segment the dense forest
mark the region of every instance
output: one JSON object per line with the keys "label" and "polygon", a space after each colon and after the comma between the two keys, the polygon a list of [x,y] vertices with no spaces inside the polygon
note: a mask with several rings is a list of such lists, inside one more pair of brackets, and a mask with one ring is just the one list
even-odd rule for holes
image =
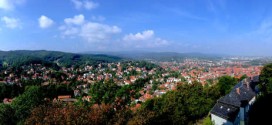
{"label": "dense forest", "polygon": [[113,62],[119,61],[122,59],[121,58],[113,56],[102,55],[86,54],[78,54],[68,53],[53,51],[43,51],[45,50],[37,51],[33,51],[22,50],[18,51],[0,51],[0,67],[4,68],[10,66],[16,67],[20,67],[21,65],[25,65],[33,63],[33,64],[37,63],[41,64],[42,63],[48,65],[56,65],[60,66],[69,67],[73,65],[79,66],[84,64],[95,65],[96,65],[100,63]]}
{"label": "dense forest", "polygon": [[[204,59],[217,60],[222,59],[223,56],[221,55],[204,54],[200,53],[186,53],[168,52],[109,52],[111,53],[104,52],[100,52],[109,55],[111,55],[126,58],[138,60],[144,60],[161,61],[177,61],[181,62],[186,59],[191,58]],[[96,53],[94,52],[86,52],[89,53]]]}

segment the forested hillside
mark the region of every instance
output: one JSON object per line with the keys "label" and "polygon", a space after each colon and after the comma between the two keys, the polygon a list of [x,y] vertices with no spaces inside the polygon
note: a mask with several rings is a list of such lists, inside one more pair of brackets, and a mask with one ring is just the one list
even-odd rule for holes
{"label": "forested hillside", "polygon": [[144,60],[161,61],[182,61],[186,59],[191,58],[206,59],[217,60],[222,58],[222,55],[203,54],[201,53],[186,53],[168,52],[135,52],[129,51],[127,52],[85,52],[88,53],[103,53],[107,55],[111,55],[120,57],[133,59],[140,60]]}
{"label": "forested hillside", "polygon": [[38,51],[33,51],[22,50],[18,51],[0,51],[0,66],[2,67],[13,66],[17,67],[23,65],[34,63],[41,63],[50,65],[55,64],[59,66],[69,67],[73,65],[77,65],[79,66],[83,64],[95,65],[96,64],[104,62],[112,62],[119,61],[122,59],[121,58],[113,56],[102,55],[86,54],[78,54],[68,53],[53,51],[42,51],[44,50]]}

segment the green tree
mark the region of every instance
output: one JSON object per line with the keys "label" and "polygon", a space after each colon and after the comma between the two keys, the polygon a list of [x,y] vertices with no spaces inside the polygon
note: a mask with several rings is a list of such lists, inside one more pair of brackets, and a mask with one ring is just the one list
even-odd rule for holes
{"label": "green tree", "polygon": [[215,124],[211,121],[211,117],[209,116],[205,117],[205,119],[203,121],[203,125],[213,125]]}
{"label": "green tree", "polygon": [[6,84],[2,83],[0,83],[0,101],[1,101],[5,98],[9,97],[8,94],[8,88]]}
{"label": "green tree", "polygon": [[15,117],[21,121],[22,121],[30,115],[31,109],[32,109],[37,106],[41,104],[42,104],[43,100],[43,96],[40,87],[36,86],[30,86],[28,87],[27,87],[25,92],[21,95],[16,98],[15,99],[12,103],[11,105],[12,107],[15,111]]}
{"label": "green tree", "polygon": [[262,87],[264,92],[267,94],[272,93],[272,63],[270,64],[268,64],[264,66],[261,72],[260,77],[260,81],[261,83],[265,83]]}
{"label": "green tree", "polygon": [[30,116],[26,119],[25,124],[30,125],[44,125],[42,124],[49,125],[79,125],[86,125],[90,124],[97,125],[105,125],[110,124],[109,122],[114,114],[113,111],[112,107],[109,106],[104,104],[90,107],[80,107],[72,105],[52,104],[54,105],[41,105],[37,107],[34,108],[31,112]]}
{"label": "green tree", "polygon": [[[206,92],[200,83],[196,82],[192,83],[194,84],[182,84],[177,86],[177,90],[175,91],[170,91],[158,98],[155,98],[148,100],[142,104],[141,108],[137,111],[141,114],[144,114],[141,112],[148,112],[150,113],[155,112],[155,114],[151,117],[145,117],[147,118],[143,121],[143,123],[154,124],[192,124],[196,123],[196,121],[206,116],[214,104],[215,103],[214,99],[209,95],[212,95],[212,93],[207,94]],[[137,116],[137,113],[136,114],[132,119],[134,121],[135,117],[139,117],[139,121],[141,116]],[[138,123],[142,122],[138,121]]]}
{"label": "green tree", "polygon": [[10,85],[2,83],[0,83],[0,101],[1,101],[5,98],[13,98],[17,96],[22,93],[23,93],[23,89],[25,88],[19,86],[19,85],[14,84]]}
{"label": "green tree", "polygon": [[154,111],[146,110],[141,110],[137,112],[133,115],[135,116],[129,120],[127,124],[130,125],[148,125],[153,123],[154,122],[154,118],[156,114]]}
{"label": "green tree", "polygon": [[219,78],[219,82],[217,84],[218,87],[220,92],[220,95],[223,96],[230,92],[235,84],[237,84],[237,82],[238,82],[236,78],[229,76],[223,76]]}
{"label": "green tree", "polygon": [[119,107],[120,106],[123,106],[127,104],[130,104],[130,100],[131,102],[130,98],[134,96],[133,94],[135,93],[131,93],[132,91],[131,86],[129,85],[124,85],[126,86],[122,86],[119,90],[117,90],[116,94],[116,98],[119,98],[118,103],[120,103]]}
{"label": "green tree", "polygon": [[182,100],[183,98],[184,106],[186,106],[186,116],[188,117],[188,121],[193,123],[197,120],[205,116],[209,111],[213,105],[212,100],[212,98],[206,95],[204,91],[203,87],[200,83],[196,82],[195,81],[192,85],[188,85],[188,84],[178,86],[177,90],[178,88],[179,98],[180,96]]}
{"label": "green tree", "polygon": [[244,79],[249,77],[245,74],[243,75],[239,78],[239,82],[240,81]]}
{"label": "green tree", "polygon": [[115,99],[115,95],[118,89],[119,91],[120,87],[115,84],[117,83],[115,83],[111,80],[104,83],[102,82],[98,82],[91,86],[90,89],[90,95],[92,98],[92,102],[95,103],[101,104],[102,102],[106,104],[111,104]]}
{"label": "green tree", "polygon": [[14,125],[15,123],[14,115],[14,111],[11,106],[6,104],[0,103],[0,125]]}

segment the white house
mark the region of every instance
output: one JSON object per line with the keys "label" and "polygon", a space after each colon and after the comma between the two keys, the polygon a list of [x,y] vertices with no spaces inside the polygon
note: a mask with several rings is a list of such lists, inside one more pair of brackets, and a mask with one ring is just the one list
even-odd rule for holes
{"label": "white house", "polygon": [[211,112],[211,118],[215,125],[243,125],[247,124],[248,114],[248,112],[252,104],[255,102],[256,96],[255,89],[254,91],[255,85],[254,87],[255,82],[249,78],[247,78],[238,83],[230,93],[223,97],[219,99],[212,109]]}

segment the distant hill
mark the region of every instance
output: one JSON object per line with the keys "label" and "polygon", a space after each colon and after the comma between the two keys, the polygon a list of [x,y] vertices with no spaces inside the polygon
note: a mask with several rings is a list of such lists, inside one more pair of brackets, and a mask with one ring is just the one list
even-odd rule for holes
{"label": "distant hill", "polygon": [[90,64],[97,64],[103,62],[113,62],[122,60],[122,58],[114,56],[110,56],[101,54],[79,54],[69,53],[54,51],[50,51],[40,50],[36,51],[22,50],[18,50],[16,51],[0,51],[0,66],[8,65],[13,66],[18,66],[31,63],[44,63],[48,64],[53,63],[62,66],[68,67],[73,65]]}
{"label": "distant hill", "polygon": [[116,56],[120,57],[133,59],[140,60],[148,60],[165,61],[181,61],[187,58],[191,58],[206,59],[219,59],[224,56],[218,55],[207,54],[197,53],[186,53],[168,52],[86,52],[84,53],[100,54],[104,54]]}

